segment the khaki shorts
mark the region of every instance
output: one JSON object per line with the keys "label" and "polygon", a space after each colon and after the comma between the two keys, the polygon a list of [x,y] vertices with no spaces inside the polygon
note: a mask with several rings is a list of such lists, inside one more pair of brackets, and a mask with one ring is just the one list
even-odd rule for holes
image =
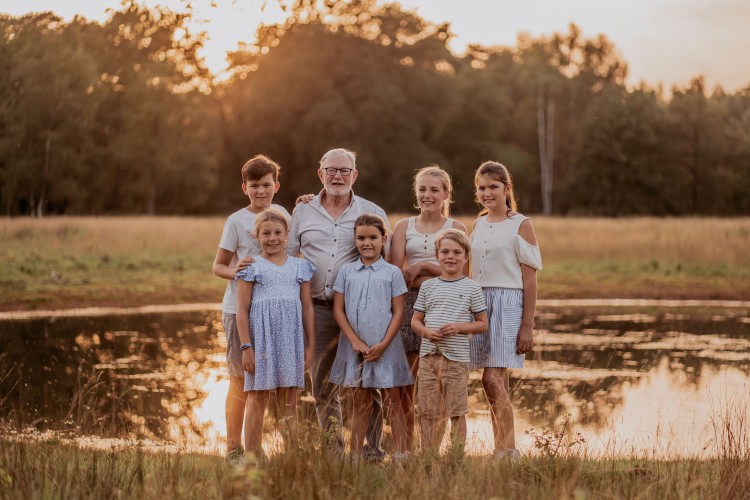
{"label": "khaki shorts", "polygon": [[417,401],[419,414],[424,417],[429,418],[444,417],[448,418],[462,416],[468,413],[468,377],[469,373],[468,364],[451,360],[438,353],[420,357]]}

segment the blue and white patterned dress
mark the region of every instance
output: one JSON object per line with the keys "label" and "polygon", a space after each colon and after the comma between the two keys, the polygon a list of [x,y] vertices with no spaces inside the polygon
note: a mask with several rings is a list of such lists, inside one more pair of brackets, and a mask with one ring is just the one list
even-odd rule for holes
{"label": "blue and white patterned dress", "polygon": [[244,391],[272,390],[277,388],[294,387],[304,388],[304,332],[302,318],[302,306],[300,298],[300,283],[310,281],[315,268],[310,262],[304,259],[288,256],[286,263],[278,266],[257,255],[252,264],[237,274],[235,278],[254,283],[249,316],[251,342],[255,353],[255,374],[245,373]]}

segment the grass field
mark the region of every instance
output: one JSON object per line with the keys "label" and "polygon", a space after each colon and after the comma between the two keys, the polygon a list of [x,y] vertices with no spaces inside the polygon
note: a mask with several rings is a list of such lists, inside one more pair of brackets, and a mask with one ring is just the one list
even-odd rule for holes
{"label": "grass field", "polygon": [[[223,217],[96,217],[86,218],[65,217],[41,219],[0,219],[0,310],[50,309],[89,306],[127,306],[221,301],[225,283],[211,274],[211,266],[224,221]],[[609,219],[536,217],[534,222],[542,250],[545,269],[539,273],[539,297],[556,299],[577,298],[750,299],[750,218],[723,219],[711,218],[660,219],[654,218]],[[470,227],[472,217],[462,218]]]}
{"label": "grass field", "polygon": [[275,456],[265,466],[257,467],[251,459],[238,466],[228,465],[221,456],[186,453],[147,452],[137,447],[99,451],[52,442],[4,442],[0,440],[0,496],[26,498],[289,498],[297,499],[412,498],[422,499],[501,498],[533,499],[540,498],[626,498],[663,499],[704,498],[741,499],[750,494],[750,461],[749,457],[730,456],[704,461],[689,459],[667,461],[632,459],[595,460],[579,457],[547,457],[525,458],[513,463],[484,457],[428,456],[417,455],[405,464],[359,465],[307,448]]}

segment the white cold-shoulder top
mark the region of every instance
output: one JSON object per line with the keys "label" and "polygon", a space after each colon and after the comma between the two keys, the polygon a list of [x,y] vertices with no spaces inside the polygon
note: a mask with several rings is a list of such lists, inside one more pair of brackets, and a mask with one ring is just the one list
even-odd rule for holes
{"label": "white cold-shoulder top", "polygon": [[454,220],[451,218],[447,218],[444,224],[438,231],[428,234],[416,232],[416,217],[410,217],[408,221],[407,228],[405,234],[406,244],[405,248],[406,258],[406,266],[408,267],[420,262],[426,262],[438,265],[435,249],[435,237],[442,231],[453,227]]}
{"label": "white cold-shoulder top", "polygon": [[529,218],[520,214],[516,214],[500,222],[488,222],[486,215],[478,218],[471,236],[472,251],[471,270],[472,278],[483,287],[499,287],[517,289],[523,289],[523,282],[520,264],[525,264],[538,270],[542,269],[541,253],[538,245],[532,245],[522,238],[518,233],[521,223]]}

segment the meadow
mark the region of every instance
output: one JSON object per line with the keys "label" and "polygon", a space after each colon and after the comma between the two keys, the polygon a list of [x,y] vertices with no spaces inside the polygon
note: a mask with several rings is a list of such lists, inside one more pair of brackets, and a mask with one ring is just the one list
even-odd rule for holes
{"label": "meadow", "polygon": [[[211,267],[224,221],[223,217],[52,217],[42,219],[0,218],[0,311],[96,306],[130,306],[221,301],[225,283],[211,274]],[[582,218],[534,217],[534,223],[542,250],[545,269],[539,273],[539,297],[544,299],[595,298],[697,299],[750,300],[750,218]],[[473,217],[461,217],[468,227]]]}
{"label": "meadow", "polygon": [[55,442],[4,442],[0,448],[0,496],[32,498],[293,498],[297,499],[412,498],[448,499],[453,498],[577,498],[644,498],[665,499],[704,498],[741,499],[750,496],[750,456],[730,453],[712,460],[682,459],[666,461],[641,459],[596,459],[579,456],[537,456],[511,462],[484,457],[445,455],[440,457],[416,455],[405,464],[353,464],[312,447],[303,447],[273,457],[259,467],[251,456],[239,465],[228,464],[222,456],[184,452],[151,452],[137,446],[99,450]]}

